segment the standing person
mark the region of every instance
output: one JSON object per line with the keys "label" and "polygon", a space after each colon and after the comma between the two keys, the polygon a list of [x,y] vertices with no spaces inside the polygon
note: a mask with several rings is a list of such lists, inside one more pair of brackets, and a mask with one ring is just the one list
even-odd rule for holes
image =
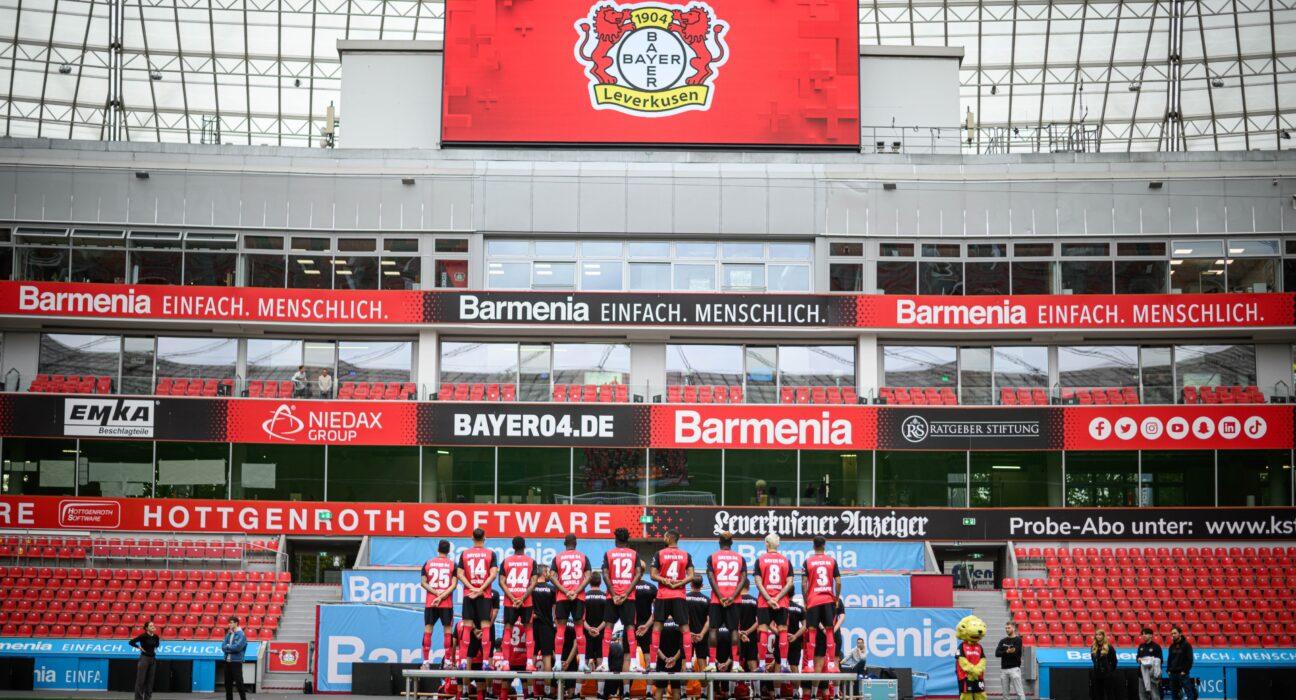
{"label": "standing person", "polygon": [[1171,628],[1171,640],[1166,668],[1172,694],[1174,700],[1181,700],[1181,692],[1190,700],[1197,700],[1198,695],[1196,686],[1193,682],[1189,674],[1193,665],[1194,657],[1192,646],[1183,634],[1180,626],[1176,625]]}
{"label": "standing person", "polygon": [[1092,663],[1091,678],[1091,700],[1119,700],[1116,690],[1118,679],[1116,650],[1110,643],[1105,630],[1099,629],[1095,634],[1091,647],[1091,659]]}
{"label": "standing person", "polygon": [[1141,631],[1142,641],[1136,650],[1136,661],[1139,673],[1138,692],[1138,700],[1160,700],[1161,696],[1160,687],[1160,679],[1164,660],[1162,649],[1158,643],[1154,641],[1152,627],[1143,627]]}
{"label": "standing person", "polygon": [[[499,573],[498,558],[494,551],[485,547],[485,531],[477,527],[472,534],[473,546],[460,554],[457,570],[458,580],[465,587],[461,615],[463,621],[476,630],[482,646],[482,659],[492,658],[492,639],[494,615],[494,594],[493,585]],[[468,641],[461,637],[459,648],[459,666],[461,670],[468,667]]]}
{"label": "standing person", "polygon": [[317,387],[320,398],[327,399],[332,397],[333,382],[333,378],[327,368],[321,370],[317,378]]}
{"label": "standing person", "polygon": [[[656,621],[654,625],[652,652],[655,661],[653,665],[656,671],[676,673],[681,670],[681,656],[686,653],[688,646],[684,639],[684,630],[687,629],[672,619],[666,622]],[[660,700],[665,689],[669,686],[673,697],[679,697],[681,684],[678,680],[659,680],[654,682],[654,696]],[[667,598],[668,601],[677,599]]]}
{"label": "standing person", "polygon": [[[791,597],[787,609],[788,652],[786,659],[787,665],[793,669],[801,669],[803,660],[805,625],[805,610],[802,597],[798,595]],[[791,697],[790,683],[779,693],[785,697]]]}
{"label": "standing person", "polygon": [[777,634],[778,659],[781,663],[781,671],[785,673],[790,671],[788,664],[788,648],[787,607],[793,587],[793,579],[791,575],[791,565],[787,557],[778,551],[781,540],[777,533],[769,533],[765,539],[766,551],[759,556],[756,563],[756,582],[759,629],[759,669],[764,671],[769,649],[769,637],[771,633]]}
{"label": "standing person", "polygon": [[678,548],[679,533],[671,529],[664,537],[666,546],[655,555],[650,572],[652,579],[657,582],[659,587],[654,605],[653,628],[649,657],[657,660],[663,623],[669,618],[677,624],[682,636],[683,659],[686,664],[693,661],[693,650],[687,610],[685,586],[693,578],[695,571],[690,554]]}
{"label": "standing person", "polygon": [[731,658],[738,659],[739,636],[735,633],[740,629],[738,600],[746,589],[748,584],[747,572],[744,558],[732,550],[732,535],[728,532],[722,532],[718,539],[719,550],[711,554],[707,562],[707,575],[711,590],[708,614],[711,631],[708,638],[709,654],[706,671],[713,673],[716,669],[717,628],[724,627],[731,631]]}
{"label": "standing person", "polygon": [[[694,659],[700,659],[707,655],[708,641],[712,630],[709,619],[710,599],[703,591],[703,580],[701,576],[695,574],[690,584],[690,591],[686,594],[685,601],[689,622],[689,630],[694,641],[693,647]],[[695,666],[687,670],[698,670]]]}
{"label": "standing person", "polygon": [[[540,670],[551,671],[554,667],[554,652],[555,630],[553,619],[554,600],[556,591],[548,576],[548,570],[545,564],[537,564],[536,573],[538,581],[532,591],[533,620],[532,631],[536,652],[540,657]],[[547,685],[535,689],[534,695],[540,697],[544,696]],[[537,686],[542,682],[536,680]]]}
{"label": "standing person", "polygon": [[455,648],[453,622],[453,593],[457,585],[455,576],[456,566],[449,556],[451,545],[449,541],[443,539],[439,542],[437,556],[427,560],[423,566],[420,586],[426,591],[424,617],[425,627],[422,643],[424,669],[430,668],[431,660],[432,637],[436,623],[440,622],[444,636],[443,665],[448,666],[453,662]]}
{"label": "standing person", "polygon": [[610,649],[611,636],[609,629],[613,623],[607,622],[609,603],[609,599],[602,589],[602,578],[598,570],[590,573],[589,588],[585,594],[585,613],[583,625],[579,633],[585,638],[586,652],[582,661],[595,660],[599,662],[592,667],[599,671],[608,671],[607,653],[603,649]]}
{"label": "standing person", "polygon": [[[836,645],[833,632],[837,615],[836,604],[840,597],[841,573],[835,559],[825,553],[826,541],[823,536],[816,536],[813,541],[814,552],[806,559],[803,569],[802,590],[805,602],[806,648],[810,655],[815,655],[812,669],[817,670],[823,669],[823,658],[836,658]],[[819,634],[825,635],[824,655],[819,657],[817,643]]]}
{"label": "standing person", "polygon": [[658,588],[651,580],[641,580],[635,586],[634,595],[637,627],[632,631],[636,638],[636,645],[641,654],[636,654],[636,659],[643,655],[644,661],[643,665],[646,669],[655,667],[655,659],[646,656],[651,644],[651,632],[653,628],[653,613]]}
{"label": "standing person", "polygon": [[[755,672],[759,661],[757,648],[758,644],[758,607],[756,599],[748,592],[744,592],[735,604],[739,609],[739,627],[734,631],[734,635],[738,640],[736,647],[739,651],[736,661],[739,671]],[[744,680],[739,686],[742,692],[746,692],[748,685]]]}
{"label": "standing person", "polygon": [[298,367],[297,371],[291,377],[294,398],[306,398],[308,390],[308,385],[309,379],[306,371],[306,367],[303,365]]}
{"label": "standing person", "polygon": [[154,683],[156,664],[156,651],[160,644],[160,640],[153,622],[148,620],[144,625],[142,633],[129,641],[129,645],[139,650],[140,654],[137,666],[137,675],[134,696],[135,700],[151,700]]}
{"label": "standing person", "polygon": [[585,618],[585,607],[586,589],[593,573],[587,556],[577,550],[577,538],[569,533],[564,540],[565,551],[559,553],[553,558],[550,576],[556,587],[554,614],[556,629],[555,649],[564,650],[568,619],[574,623],[576,632],[575,639],[576,651],[580,660],[580,670],[585,671],[586,635],[580,634]]}
{"label": "standing person", "polygon": [[1021,667],[1022,657],[1022,638],[1018,635],[1015,623],[1008,621],[1005,625],[1005,637],[998,642],[994,655],[1000,659],[1003,691],[1003,695],[1006,699],[1015,692],[1018,700],[1025,700],[1025,690]]}
{"label": "standing person", "polygon": [[503,593],[504,614],[503,619],[504,628],[503,653],[505,659],[512,660],[514,636],[511,631],[516,624],[522,631],[520,638],[525,640],[526,656],[525,671],[534,672],[535,637],[532,625],[533,607],[532,593],[537,583],[535,560],[525,553],[526,542],[522,536],[515,536],[512,541],[514,552],[503,560],[500,567]]}
{"label": "standing person", "polygon": [[[643,565],[636,552],[629,547],[629,530],[623,527],[614,531],[615,547],[606,553],[602,565],[602,574],[606,583],[608,596],[607,613],[604,622],[611,625],[619,621],[625,630],[624,655],[630,659],[631,670],[640,671],[643,666],[638,662],[636,645],[637,601],[637,591],[644,569]],[[604,634],[603,655],[606,660],[610,657],[612,634]]]}
{"label": "standing person", "polygon": [[230,617],[228,624],[228,630],[222,642],[221,649],[224,655],[225,667],[224,672],[226,700],[232,700],[234,689],[237,688],[240,700],[246,700],[246,693],[242,673],[242,667],[247,644],[247,638],[240,626],[240,620],[236,617]]}

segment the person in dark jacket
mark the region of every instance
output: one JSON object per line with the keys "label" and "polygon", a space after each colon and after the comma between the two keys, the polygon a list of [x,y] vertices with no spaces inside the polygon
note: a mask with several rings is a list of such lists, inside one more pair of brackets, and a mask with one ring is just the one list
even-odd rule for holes
{"label": "person in dark jacket", "polygon": [[1119,692],[1119,674],[1117,670],[1117,654],[1115,649],[1110,643],[1106,631],[1101,629],[1096,631],[1091,647],[1091,658],[1093,665],[1091,672],[1090,694],[1091,700],[1121,700]]}
{"label": "person in dark jacket", "polygon": [[144,625],[142,633],[129,641],[129,645],[139,650],[140,654],[137,666],[137,675],[134,696],[135,700],[150,700],[154,684],[156,665],[156,652],[160,644],[160,640],[153,622],[148,620]]}
{"label": "person in dark jacket", "polygon": [[242,668],[248,641],[237,617],[232,617],[229,621],[227,634],[223,638],[221,649],[224,655],[225,669],[225,688],[226,700],[232,700],[233,693],[236,688],[241,700],[246,700],[246,691],[242,675]]}
{"label": "person in dark jacket", "polygon": [[1160,687],[1160,680],[1164,658],[1160,645],[1154,640],[1152,627],[1143,627],[1142,632],[1142,641],[1136,652],[1136,661],[1139,671],[1138,694],[1139,700],[1160,700],[1161,696]]}
{"label": "person in dark jacket", "polygon": [[1005,637],[999,641],[995,651],[995,656],[1001,659],[1002,686],[1004,699],[1014,695],[1020,700],[1025,700],[1026,695],[1022,672],[1022,639],[1017,633],[1016,625],[1012,622],[1007,622],[1005,626]]}
{"label": "person in dark jacket", "polygon": [[1181,628],[1177,625],[1171,628],[1171,643],[1169,647],[1166,672],[1174,700],[1179,700],[1185,696],[1190,700],[1197,700],[1198,695],[1196,686],[1189,675],[1193,664],[1193,648],[1182,632]]}

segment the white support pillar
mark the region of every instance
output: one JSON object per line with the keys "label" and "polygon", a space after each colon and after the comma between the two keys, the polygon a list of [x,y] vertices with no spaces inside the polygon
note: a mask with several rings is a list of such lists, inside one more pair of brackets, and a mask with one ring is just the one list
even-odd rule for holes
{"label": "white support pillar", "polygon": [[873,398],[877,396],[877,390],[880,385],[878,339],[876,334],[861,334],[858,338],[856,360],[857,391],[861,397]]}
{"label": "white support pillar", "polygon": [[439,372],[439,334],[434,330],[420,330],[416,349],[415,368],[415,380],[419,388],[418,395],[419,400],[426,399],[430,393],[437,391],[440,383]]}

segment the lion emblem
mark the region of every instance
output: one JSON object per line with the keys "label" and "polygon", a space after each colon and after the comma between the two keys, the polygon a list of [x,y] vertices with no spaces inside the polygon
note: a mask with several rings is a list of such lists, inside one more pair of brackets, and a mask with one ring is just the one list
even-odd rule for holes
{"label": "lion emblem", "polygon": [[593,26],[588,23],[581,23],[580,27],[586,34],[586,44],[592,31],[597,38],[597,43],[592,53],[588,55],[581,53],[583,59],[592,63],[591,74],[599,83],[616,84],[618,80],[607,71],[614,63],[613,57],[609,55],[611,50],[625,34],[635,28],[630,9],[614,10],[611,6],[603,5],[595,10]]}
{"label": "lion emblem", "polygon": [[695,85],[704,83],[713,73],[711,64],[722,61],[724,57],[723,45],[719,41],[720,35],[725,29],[725,24],[715,23],[714,35],[720,50],[717,55],[713,55],[707,42],[711,32],[712,20],[705,9],[697,6],[693,6],[683,11],[677,10],[673,11],[673,22],[670,30],[677,33],[697,55],[688,62],[695,72],[686,79],[687,84]]}

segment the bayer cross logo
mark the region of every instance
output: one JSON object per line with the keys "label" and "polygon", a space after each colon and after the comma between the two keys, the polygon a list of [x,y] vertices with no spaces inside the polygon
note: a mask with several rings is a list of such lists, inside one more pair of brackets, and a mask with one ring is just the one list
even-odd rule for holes
{"label": "bayer cross logo", "polygon": [[911,415],[904,420],[901,425],[901,433],[905,440],[912,443],[919,443],[927,438],[929,431],[929,425],[927,420],[923,417],[919,415]]}

